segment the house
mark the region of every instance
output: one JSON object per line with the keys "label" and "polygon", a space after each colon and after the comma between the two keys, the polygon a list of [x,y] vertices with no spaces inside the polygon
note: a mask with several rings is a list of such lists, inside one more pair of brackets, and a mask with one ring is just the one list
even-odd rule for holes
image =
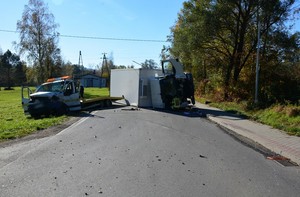
{"label": "house", "polygon": [[82,86],[85,87],[97,87],[101,88],[102,87],[106,87],[106,78],[103,78],[94,74],[87,74],[79,76],[78,76],[74,78],[75,80],[79,81]]}

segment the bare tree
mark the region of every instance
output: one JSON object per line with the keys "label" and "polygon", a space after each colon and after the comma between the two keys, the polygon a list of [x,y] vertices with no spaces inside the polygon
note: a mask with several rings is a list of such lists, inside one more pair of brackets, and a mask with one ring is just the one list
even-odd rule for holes
{"label": "bare tree", "polygon": [[57,46],[59,33],[55,29],[59,26],[54,21],[54,17],[52,13],[49,12],[48,7],[42,0],[29,0],[28,5],[25,5],[24,10],[22,15],[22,19],[17,22],[17,29],[20,33],[20,42],[18,45],[21,54],[26,54],[29,59],[34,63],[34,67],[37,75],[37,82],[40,83],[52,75],[53,68],[51,67],[56,60],[52,58],[58,57],[57,53],[61,52],[60,51]]}

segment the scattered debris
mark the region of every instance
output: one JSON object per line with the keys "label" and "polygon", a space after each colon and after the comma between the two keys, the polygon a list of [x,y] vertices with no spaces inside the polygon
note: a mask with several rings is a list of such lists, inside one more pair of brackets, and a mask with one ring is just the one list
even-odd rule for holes
{"label": "scattered debris", "polygon": [[293,166],[297,166],[299,165],[295,163],[290,160],[290,159],[280,155],[276,155],[274,156],[267,156],[266,159],[270,160],[275,161],[285,167]]}
{"label": "scattered debris", "polygon": [[268,156],[267,159],[270,160],[274,160],[278,161],[283,160],[291,160],[287,158],[279,155],[276,156]]}
{"label": "scattered debris", "polygon": [[140,111],[140,109],[136,107],[137,108],[132,108],[134,107],[130,108],[122,109],[124,111]]}

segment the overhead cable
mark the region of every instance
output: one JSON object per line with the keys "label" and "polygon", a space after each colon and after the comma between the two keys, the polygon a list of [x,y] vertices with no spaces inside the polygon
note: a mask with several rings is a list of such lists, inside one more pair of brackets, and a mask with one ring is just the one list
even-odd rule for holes
{"label": "overhead cable", "polygon": [[[160,40],[144,39],[140,39],[122,38],[104,37],[99,37],[87,36],[71,35],[61,34],[57,34],[61,37],[71,38],[84,39],[88,39],[105,40],[122,41],[139,42],[158,42],[162,43],[163,42],[168,42],[165,40]],[[9,30],[1,29],[0,28],[0,32],[16,33],[20,33],[17,31]]]}

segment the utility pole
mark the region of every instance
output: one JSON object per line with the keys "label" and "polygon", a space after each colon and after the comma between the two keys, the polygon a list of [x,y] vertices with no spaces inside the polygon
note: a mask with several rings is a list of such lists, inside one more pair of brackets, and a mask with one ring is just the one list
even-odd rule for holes
{"label": "utility pole", "polygon": [[259,69],[260,71],[259,65],[259,61],[260,45],[260,28],[261,28],[259,17],[259,9],[260,9],[258,5],[257,14],[257,40],[258,38],[257,42],[257,46],[256,63],[256,73],[255,90],[255,97],[254,102],[257,103],[258,103],[258,97],[259,81]]}
{"label": "utility pole", "polygon": [[81,76],[83,73],[83,61],[81,51],[79,51],[79,58],[78,65],[81,71]]}
{"label": "utility pole", "polygon": [[107,69],[105,70],[109,73],[107,65],[107,61],[106,56],[107,53],[102,53],[103,55],[102,59],[101,57],[102,61],[101,73],[101,77],[103,77],[104,70]]}
{"label": "utility pole", "polygon": [[104,74],[106,68],[107,74],[106,80],[107,80],[106,86],[109,87],[110,77],[110,72],[108,67],[106,55],[108,53],[101,53],[103,54],[103,58],[101,59],[103,59],[102,63],[101,74],[101,78],[103,78],[103,74]]}

